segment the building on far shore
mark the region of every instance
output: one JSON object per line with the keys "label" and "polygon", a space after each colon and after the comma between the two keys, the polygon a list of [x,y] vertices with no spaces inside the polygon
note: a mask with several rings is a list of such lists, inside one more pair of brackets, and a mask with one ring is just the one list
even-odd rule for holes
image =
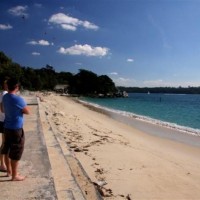
{"label": "building on far shore", "polygon": [[58,84],[60,85],[56,85],[54,88],[54,91],[58,93],[62,93],[63,95],[63,93],[67,94],[68,90],[68,85],[67,84],[63,85],[65,84]]}

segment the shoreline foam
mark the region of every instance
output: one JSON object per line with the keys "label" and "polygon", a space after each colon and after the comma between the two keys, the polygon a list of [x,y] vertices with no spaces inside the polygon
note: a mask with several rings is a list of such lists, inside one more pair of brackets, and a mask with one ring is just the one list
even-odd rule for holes
{"label": "shoreline foam", "polygon": [[200,129],[196,129],[184,126],[178,125],[176,123],[172,123],[159,120],[144,116],[128,112],[124,111],[117,110],[109,108],[93,103],[81,100],[76,100],[78,101],[84,105],[92,107],[98,109],[98,112],[101,112],[106,114],[110,113],[117,114],[127,117],[142,121],[146,123],[151,123],[149,124],[157,125],[161,127],[167,128],[184,133],[190,134],[191,135],[200,137]]}

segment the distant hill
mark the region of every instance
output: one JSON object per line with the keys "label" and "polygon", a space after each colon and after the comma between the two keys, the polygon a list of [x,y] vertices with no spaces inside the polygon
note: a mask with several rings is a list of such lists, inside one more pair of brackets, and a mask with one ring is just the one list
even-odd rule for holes
{"label": "distant hill", "polygon": [[200,87],[186,87],[188,88],[182,87],[156,87],[150,88],[146,87],[142,88],[138,87],[117,87],[119,90],[128,92],[129,93],[149,93],[147,92],[152,93],[162,93],[179,94],[200,94]]}

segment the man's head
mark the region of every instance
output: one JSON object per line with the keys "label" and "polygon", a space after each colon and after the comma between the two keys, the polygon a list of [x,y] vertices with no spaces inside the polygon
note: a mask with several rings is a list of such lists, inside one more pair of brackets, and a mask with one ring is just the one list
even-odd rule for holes
{"label": "man's head", "polygon": [[18,80],[14,78],[9,78],[11,79],[8,79],[7,83],[8,91],[12,91],[11,92],[15,90],[18,91],[19,87],[20,84],[19,84]]}

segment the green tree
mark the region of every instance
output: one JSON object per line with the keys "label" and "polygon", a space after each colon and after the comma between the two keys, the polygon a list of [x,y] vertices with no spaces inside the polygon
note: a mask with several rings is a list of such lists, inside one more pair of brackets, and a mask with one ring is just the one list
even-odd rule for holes
{"label": "green tree", "polygon": [[84,69],[80,69],[76,76],[69,72],[63,72],[57,73],[52,66],[48,65],[40,69],[36,69],[29,67],[23,67],[16,63],[15,63],[2,52],[0,52],[0,78],[1,84],[6,77],[15,77],[19,79],[24,89],[33,90],[53,90],[56,84],[65,84],[69,85],[69,92],[72,93],[87,95],[102,93],[106,94],[108,93],[115,92],[115,86],[112,80],[108,76],[104,75],[98,77],[95,73]]}
{"label": "green tree", "polygon": [[12,62],[12,60],[6,56],[3,52],[0,52],[0,79],[3,80],[6,78],[4,77],[15,77],[19,79],[22,76],[23,72],[20,65],[16,63]]}
{"label": "green tree", "polygon": [[73,74],[69,72],[59,72],[61,73],[57,73],[57,79],[56,77],[58,84],[69,84],[69,83],[73,76]]}
{"label": "green tree", "polygon": [[40,76],[41,78],[42,76],[42,87],[44,90],[44,88],[46,89],[53,90],[56,84],[57,84],[56,73],[53,67],[48,65],[46,65],[46,67],[39,70],[38,73]]}
{"label": "green tree", "polygon": [[106,75],[102,75],[98,77],[98,93],[102,93],[104,94],[111,93],[115,93],[117,90],[113,81]]}
{"label": "green tree", "polygon": [[98,78],[96,74],[90,71],[82,69],[80,69],[78,74],[75,75],[75,82],[76,90],[78,94],[92,94],[96,92],[97,91],[98,83]]}
{"label": "green tree", "polygon": [[0,71],[3,67],[10,66],[8,65],[12,63],[12,60],[6,56],[3,52],[0,51]]}

